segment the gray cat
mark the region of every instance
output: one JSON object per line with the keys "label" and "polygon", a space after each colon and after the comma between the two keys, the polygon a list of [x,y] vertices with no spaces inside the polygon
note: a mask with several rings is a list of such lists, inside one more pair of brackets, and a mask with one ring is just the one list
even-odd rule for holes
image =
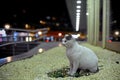
{"label": "gray cat", "polygon": [[98,58],[92,50],[86,47],[84,47],[78,44],[78,43],[75,39],[71,34],[66,34],[62,40],[62,44],[66,47],[66,56],[67,56],[70,63],[70,69],[68,73],[68,74],[72,76],[76,73],[78,69],[83,70],[88,70],[93,73],[97,72],[98,70]]}

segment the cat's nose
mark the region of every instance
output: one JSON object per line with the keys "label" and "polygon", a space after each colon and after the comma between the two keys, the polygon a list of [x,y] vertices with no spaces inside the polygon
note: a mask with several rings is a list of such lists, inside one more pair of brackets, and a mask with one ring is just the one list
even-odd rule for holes
{"label": "cat's nose", "polygon": [[66,40],[63,42],[68,42]]}

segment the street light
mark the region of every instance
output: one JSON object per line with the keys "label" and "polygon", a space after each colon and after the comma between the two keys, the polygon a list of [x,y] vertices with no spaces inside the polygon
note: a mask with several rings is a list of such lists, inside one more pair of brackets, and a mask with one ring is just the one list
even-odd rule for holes
{"label": "street light", "polygon": [[58,36],[61,37],[62,35],[62,33],[58,33]]}
{"label": "street light", "polygon": [[27,24],[25,24],[25,28],[27,29],[31,27]]}
{"label": "street light", "polygon": [[115,31],[114,35],[115,34],[117,37],[120,33],[119,31]]}
{"label": "street light", "polygon": [[42,35],[42,31],[39,31],[38,34],[41,35]]}
{"label": "street light", "polygon": [[4,28],[5,26],[5,29],[10,29],[10,24],[5,24]]}
{"label": "street light", "polygon": [[62,33],[58,33],[59,42],[60,40],[61,42],[62,37]]}
{"label": "street light", "polygon": [[79,31],[80,21],[80,15],[81,9],[80,11],[81,7],[81,0],[77,0],[76,5],[76,31]]}

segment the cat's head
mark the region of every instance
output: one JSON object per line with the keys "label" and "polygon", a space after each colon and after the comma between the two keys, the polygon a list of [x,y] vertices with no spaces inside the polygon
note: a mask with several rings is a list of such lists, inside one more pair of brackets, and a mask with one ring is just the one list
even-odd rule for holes
{"label": "cat's head", "polygon": [[72,47],[74,45],[75,39],[72,35],[73,34],[67,34],[63,37],[62,42],[62,44],[66,47]]}

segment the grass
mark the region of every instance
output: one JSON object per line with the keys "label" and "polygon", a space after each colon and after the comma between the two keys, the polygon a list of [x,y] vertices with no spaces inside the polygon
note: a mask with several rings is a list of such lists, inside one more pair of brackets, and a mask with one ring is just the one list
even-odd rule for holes
{"label": "grass", "polygon": [[[65,67],[64,67],[60,69],[53,71],[52,71],[46,74],[48,74],[48,77],[57,78],[61,78],[59,77],[66,78],[64,77],[69,77],[71,76],[66,73],[69,71],[69,67],[67,66]],[[89,71],[81,71],[78,69],[76,73],[72,76],[70,77],[77,77],[88,76],[94,73],[90,73]]]}
{"label": "grass", "polygon": [[[37,54],[30,58],[18,61],[12,62],[8,64],[4,65],[0,67],[0,80],[81,80],[79,79],[84,80],[120,80],[120,54],[118,54],[115,52],[100,48],[101,47],[96,47],[86,43],[82,44],[80,44],[85,46],[89,48],[90,48],[95,52],[99,59],[99,66],[100,70],[99,72],[92,75],[86,76],[76,77],[72,77],[65,75],[67,76],[62,75],[62,76],[55,77],[53,76],[57,74],[57,75],[66,74],[66,71],[67,73],[69,63],[67,58],[65,54],[65,47],[57,47],[49,50],[42,53]],[[52,73],[50,72],[54,72],[54,74]],[[47,74],[50,73],[52,74]],[[58,73],[59,71],[59,74]]]}

